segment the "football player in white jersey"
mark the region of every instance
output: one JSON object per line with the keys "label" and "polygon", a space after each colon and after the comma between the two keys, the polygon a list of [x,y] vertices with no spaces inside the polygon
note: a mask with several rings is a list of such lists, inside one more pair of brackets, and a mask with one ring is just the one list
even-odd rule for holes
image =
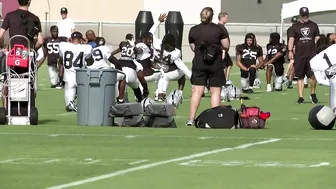
{"label": "football player in white jersey", "polygon": [[91,45],[81,44],[83,36],[80,32],[75,32],[71,34],[71,43],[67,42],[61,42],[59,46],[59,52],[62,57],[64,70],[64,80],[65,84],[64,88],[65,96],[65,103],[67,111],[76,111],[77,109],[74,102],[76,95],[76,89],[77,85],[76,80],[76,73],[75,69],[86,68],[87,66],[86,59],[89,59],[91,57],[92,49]]}
{"label": "football player in white jersey", "polygon": [[330,106],[333,110],[335,114],[336,112],[336,53],[335,55],[336,49],[336,44],[333,44],[315,56],[310,60],[310,66],[318,83],[330,87],[330,94],[329,92],[330,100]]}
{"label": "football player in white jersey", "polygon": [[[112,69],[110,68],[116,69],[115,65],[111,64],[111,67],[108,63],[107,60],[112,56],[111,53],[110,49],[105,45],[106,41],[103,37],[97,37],[95,41],[96,47],[92,49],[92,57],[94,61],[92,65],[87,67],[90,69]],[[116,89],[117,103],[123,103],[125,87],[126,87],[126,76],[122,71],[118,71],[117,74],[117,79],[118,83],[116,85]]]}
{"label": "football player in white jersey", "polygon": [[158,20],[152,27],[149,32],[153,34],[153,43],[152,47],[154,51],[154,61],[161,67],[163,71],[162,76],[158,82],[158,97],[159,101],[164,100],[169,86],[169,81],[175,80],[178,81],[179,86],[179,90],[182,94],[185,82],[185,75],[190,78],[191,76],[191,72],[181,59],[181,51],[176,48],[176,37],[171,34],[166,34],[162,40],[159,39],[154,35],[157,28],[161,22],[164,22],[167,16],[166,14],[161,14]]}
{"label": "football player in white jersey", "polygon": [[[141,85],[139,85],[144,97],[146,97],[150,94],[149,93],[147,82],[144,77],[143,67],[142,66],[136,59],[135,45],[134,36],[131,34],[127,34],[125,38],[125,41],[123,41],[119,44],[119,48],[112,52],[112,55],[114,55],[120,52],[121,54],[121,58],[118,60],[129,60],[123,62],[127,64],[122,66],[123,67],[128,67],[133,69],[134,66],[135,65],[135,69],[137,74],[137,77],[140,82]],[[134,64],[134,65],[132,64],[131,65],[131,60]],[[128,74],[126,73],[125,73],[126,75]],[[132,73],[134,72],[129,72]]]}

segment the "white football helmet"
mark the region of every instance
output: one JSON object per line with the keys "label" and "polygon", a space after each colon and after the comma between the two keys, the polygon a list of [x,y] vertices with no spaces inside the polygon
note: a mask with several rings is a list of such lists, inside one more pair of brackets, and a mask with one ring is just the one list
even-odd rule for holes
{"label": "white football helmet", "polygon": [[256,88],[260,88],[261,86],[261,80],[258,78],[257,77],[254,81],[253,87]]}
{"label": "white football helmet", "polygon": [[229,88],[230,90],[228,92],[228,99],[231,100],[239,100],[240,96],[241,96],[241,92],[240,88],[237,87],[233,85],[228,86],[231,88]]}
{"label": "white football helmet", "polygon": [[152,99],[148,97],[144,98],[141,102],[141,105],[143,109],[144,110],[145,110],[147,106],[151,104],[155,104],[155,101]]}
{"label": "white football helmet", "polygon": [[229,85],[228,87],[224,86],[223,85],[221,92],[221,100],[224,101],[228,101],[228,93],[229,93],[228,89]]}
{"label": "white football helmet", "polygon": [[173,90],[168,96],[166,99],[166,103],[168,104],[172,104],[173,106],[177,108],[182,104],[183,96],[181,92],[177,90]]}

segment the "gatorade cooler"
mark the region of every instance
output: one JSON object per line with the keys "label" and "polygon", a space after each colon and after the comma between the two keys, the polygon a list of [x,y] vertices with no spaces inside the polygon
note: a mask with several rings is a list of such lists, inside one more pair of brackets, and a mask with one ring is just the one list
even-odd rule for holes
{"label": "gatorade cooler", "polygon": [[28,68],[29,64],[29,54],[28,50],[24,45],[20,45],[16,44],[11,50],[8,55],[7,60],[7,66],[13,67],[17,67]]}

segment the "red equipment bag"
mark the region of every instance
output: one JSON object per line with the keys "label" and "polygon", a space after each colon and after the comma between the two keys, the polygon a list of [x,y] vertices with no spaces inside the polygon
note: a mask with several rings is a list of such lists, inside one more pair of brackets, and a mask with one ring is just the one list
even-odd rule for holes
{"label": "red equipment bag", "polygon": [[9,53],[7,59],[7,66],[14,67],[28,68],[29,64],[29,53],[27,48],[23,45],[21,45],[15,44],[14,46]]}
{"label": "red equipment bag", "polygon": [[245,107],[241,109],[241,113],[240,115],[242,122],[242,127],[240,128],[253,129],[264,129],[265,127],[266,120],[270,117],[270,113],[268,112],[262,112],[259,107],[254,106],[252,107]]}

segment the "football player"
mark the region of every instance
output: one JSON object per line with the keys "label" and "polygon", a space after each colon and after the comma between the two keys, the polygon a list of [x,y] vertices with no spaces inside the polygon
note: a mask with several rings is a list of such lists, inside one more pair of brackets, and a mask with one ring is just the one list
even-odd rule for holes
{"label": "football player", "polygon": [[76,80],[76,73],[75,69],[86,68],[86,59],[89,59],[91,57],[92,49],[91,45],[81,44],[82,38],[83,40],[83,35],[79,32],[75,32],[71,34],[71,42],[61,42],[59,45],[59,52],[62,57],[64,69],[64,80],[65,84],[64,89],[65,100],[66,110],[69,111],[77,111],[77,108],[74,102],[76,95],[76,89],[77,85]]}
{"label": "football player", "polygon": [[262,64],[263,62],[263,53],[262,49],[256,42],[256,38],[254,34],[252,33],[248,33],[245,37],[245,42],[236,46],[236,63],[239,68],[240,68],[241,74],[241,87],[243,92],[246,93],[253,93],[253,88],[254,82],[256,78],[257,72],[256,65],[257,61]]}
{"label": "football player", "polygon": [[[126,76],[126,82],[128,86],[132,88],[137,102],[141,102],[143,98],[143,95],[141,90],[139,86],[138,74],[137,71],[139,71],[135,63],[134,62],[135,55],[134,48],[128,40],[124,41],[122,41],[119,45],[119,49],[115,51],[111,55],[108,60],[115,65],[116,68],[122,70],[123,74],[124,72]],[[113,55],[117,52],[121,52],[121,56],[119,60]],[[119,99],[120,101],[123,99]]]}
{"label": "football player", "polygon": [[159,79],[158,84],[157,95],[156,99],[162,101],[165,99],[169,84],[170,81],[174,80],[178,81],[179,87],[179,91],[181,95],[185,84],[185,74],[190,78],[191,76],[191,72],[181,59],[181,51],[176,48],[176,37],[171,34],[166,34],[162,40],[161,40],[155,36],[155,32],[160,23],[164,22],[167,16],[166,14],[160,14],[158,21],[152,27],[149,32],[153,35],[153,43],[152,47],[154,52],[154,62],[160,67],[162,71],[162,75]]}
{"label": "football player", "polygon": [[65,37],[59,37],[58,35],[59,31],[57,26],[53,25],[55,26],[51,26],[50,31],[51,36],[46,38],[44,41],[43,46],[43,58],[39,61],[38,62],[38,68],[43,64],[46,58],[48,58],[47,61],[48,67],[49,79],[51,86],[51,88],[55,88],[59,89],[63,88],[63,68],[61,58],[59,54],[59,46],[60,42],[66,42],[69,40]]}
{"label": "football player", "polygon": [[[97,37],[95,41],[96,47],[92,49],[92,57],[94,61],[94,63],[90,66],[87,67],[90,69],[110,69],[111,67],[115,69],[115,65],[110,64],[109,66],[107,61],[111,55],[111,52],[109,48],[105,45],[106,41],[103,37]],[[123,103],[125,87],[126,87],[126,76],[122,71],[118,71],[120,72],[117,72],[117,80],[118,82],[116,90],[117,98],[117,103]]]}
{"label": "football player", "polygon": [[335,54],[336,50],[336,44],[333,44],[315,56],[310,60],[310,66],[318,83],[330,87],[330,93],[329,95],[330,99],[330,106],[333,110],[335,114],[336,112],[336,58]]}
{"label": "football player", "polygon": [[121,54],[121,60],[132,60],[136,67],[135,68],[137,75],[138,80],[140,81],[141,85],[139,86],[142,92],[144,97],[147,97],[149,94],[148,86],[146,81],[145,78],[142,65],[138,62],[137,63],[136,58],[135,49],[134,51],[135,45],[134,36],[131,34],[127,34],[125,38],[125,41],[123,41],[119,44],[119,48],[112,52],[112,55],[114,55],[120,52]]}
{"label": "football player", "polygon": [[275,78],[273,78],[274,82],[274,86],[275,90],[280,91],[282,90],[283,78],[284,71],[285,55],[287,50],[287,46],[284,44],[280,43],[280,34],[275,32],[276,33],[271,33],[270,36],[269,42],[266,47],[267,49],[267,53],[266,58],[262,64],[261,63],[257,65],[257,69],[258,69],[265,66],[267,67],[266,72],[267,92],[271,92],[272,91],[271,80],[273,74]]}

